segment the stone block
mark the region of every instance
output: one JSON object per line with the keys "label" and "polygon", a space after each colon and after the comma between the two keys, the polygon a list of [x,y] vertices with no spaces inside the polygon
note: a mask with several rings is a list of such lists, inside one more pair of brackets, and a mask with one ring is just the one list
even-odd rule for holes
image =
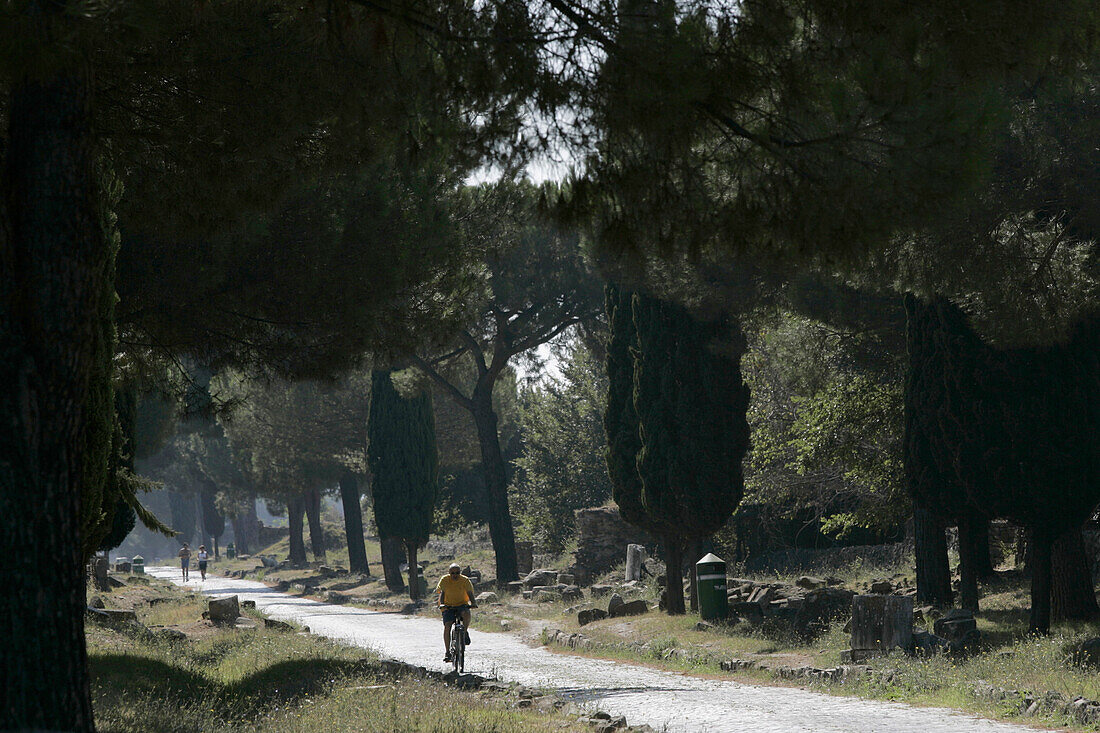
{"label": "stone block", "polygon": [[910,649],[912,645],[913,598],[909,597],[874,595],[856,595],[852,601],[852,621],[851,634],[853,650],[875,650],[888,651],[895,648]]}
{"label": "stone block", "polygon": [[560,592],[562,599],[567,602],[573,602],[583,600],[584,595],[581,589],[574,585],[564,587]]}
{"label": "stone block", "polygon": [[265,628],[273,630],[289,632],[294,630],[294,627],[290,624],[279,620],[267,618],[264,621]]}
{"label": "stone block", "polygon": [[209,617],[212,622],[216,623],[233,624],[240,615],[240,610],[238,596],[235,595],[224,598],[210,600],[208,606]]}
{"label": "stone block", "polygon": [[578,624],[582,626],[597,620],[607,618],[608,614],[600,608],[593,608],[580,611],[578,614]]}
{"label": "stone block", "polygon": [[530,572],[522,581],[525,588],[533,590],[537,586],[549,586],[557,583],[557,572],[549,569],[538,569]]}
{"label": "stone block", "polygon": [[894,585],[888,580],[874,580],[870,586],[870,592],[873,594],[879,594],[886,595],[894,592]]}
{"label": "stone block", "polygon": [[758,603],[742,602],[729,604],[729,611],[734,614],[752,624],[759,624],[763,622],[764,618],[763,608]]}
{"label": "stone block", "polygon": [[648,605],[644,599],[637,599],[623,603],[613,609],[615,610],[609,610],[609,616],[613,618],[646,614],[649,610]]}

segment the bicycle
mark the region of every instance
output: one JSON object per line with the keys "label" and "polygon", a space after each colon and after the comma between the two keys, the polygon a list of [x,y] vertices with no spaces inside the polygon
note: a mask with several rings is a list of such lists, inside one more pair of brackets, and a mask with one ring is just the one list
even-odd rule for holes
{"label": "bicycle", "polygon": [[462,621],[461,615],[459,615],[452,628],[450,647],[449,652],[452,660],[453,668],[456,673],[460,673],[464,672],[464,651],[466,647],[466,629]]}

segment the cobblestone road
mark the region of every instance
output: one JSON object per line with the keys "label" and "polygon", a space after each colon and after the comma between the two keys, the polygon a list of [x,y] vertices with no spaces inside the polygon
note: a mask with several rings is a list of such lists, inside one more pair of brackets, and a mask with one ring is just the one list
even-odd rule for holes
{"label": "cobblestone road", "polygon": [[[550,688],[584,706],[626,716],[630,724],[646,723],[670,732],[713,733],[729,731],[760,733],[1018,733],[1034,729],[974,718],[946,710],[836,696],[788,688],[749,685],[727,680],[710,680],[628,664],[551,653],[542,648],[532,648],[513,635],[500,633],[476,633],[467,659],[467,671],[532,686]],[[212,596],[235,594],[256,601],[257,607],[272,618],[308,625],[313,633],[374,650],[388,658],[440,670],[446,668],[442,661],[441,624],[428,619],[323,603],[281,594],[258,582],[210,577],[204,584],[192,579],[186,586]],[[180,584],[179,569],[163,567],[149,568],[148,573]]]}

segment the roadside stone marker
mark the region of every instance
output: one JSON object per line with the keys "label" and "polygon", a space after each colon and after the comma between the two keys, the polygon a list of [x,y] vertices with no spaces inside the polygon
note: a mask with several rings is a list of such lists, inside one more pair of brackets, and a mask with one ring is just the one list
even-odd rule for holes
{"label": "roadside stone marker", "polygon": [[225,598],[217,599],[210,599],[208,607],[209,619],[215,623],[219,623],[234,624],[240,615],[240,609],[237,595]]}
{"label": "roadside stone marker", "polygon": [[646,552],[644,546],[639,544],[627,544],[627,550],[625,576],[624,582],[636,581],[640,581],[643,567],[646,559]]}
{"label": "roadside stone marker", "polygon": [[852,641],[851,658],[855,661],[887,652],[896,648],[907,649],[912,646],[913,600],[911,596],[857,595],[852,600],[852,622],[851,629]]}

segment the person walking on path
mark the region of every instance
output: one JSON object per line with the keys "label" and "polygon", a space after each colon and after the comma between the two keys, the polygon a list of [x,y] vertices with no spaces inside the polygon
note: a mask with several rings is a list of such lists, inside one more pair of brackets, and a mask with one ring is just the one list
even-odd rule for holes
{"label": "person walking on path", "polygon": [[[460,615],[464,626],[468,630],[470,623],[470,609],[477,607],[473,586],[469,578],[461,574],[461,568],[456,562],[449,566],[448,574],[442,576],[436,587],[439,597],[438,605],[442,612],[444,627],[445,662],[451,661],[450,650],[451,629]],[[470,645],[470,638],[467,631],[464,641],[466,645]]]}
{"label": "person walking on path", "polygon": [[178,554],[180,561],[183,580],[186,581],[189,579],[189,566],[191,554],[188,542],[184,542]]}
{"label": "person walking on path", "polygon": [[198,549],[197,557],[199,570],[201,575],[201,580],[205,582],[206,576],[206,572],[208,564],[208,554],[204,545],[200,545]]}

